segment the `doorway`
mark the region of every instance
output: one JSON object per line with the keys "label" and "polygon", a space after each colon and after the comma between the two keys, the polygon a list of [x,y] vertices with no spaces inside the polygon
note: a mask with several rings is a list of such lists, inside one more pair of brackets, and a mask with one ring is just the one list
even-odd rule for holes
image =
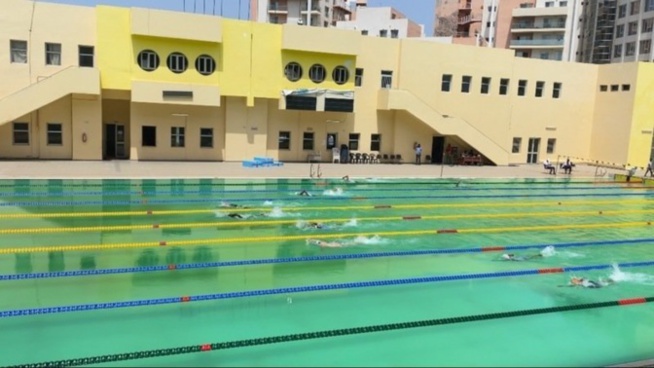
{"label": "doorway", "polygon": [[540,143],[540,138],[529,138],[528,145],[527,159],[527,163],[534,164],[534,163],[538,163],[538,155]]}
{"label": "doorway", "polygon": [[121,124],[105,124],[105,159],[125,159],[127,155],[126,154],[125,139],[126,141],[125,132],[125,125]]}
{"label": "doorway", "polygon": [[443,155],[445,143],[445,136],[434,136],[432,140],[431,163],[439,164],[443,163]]}

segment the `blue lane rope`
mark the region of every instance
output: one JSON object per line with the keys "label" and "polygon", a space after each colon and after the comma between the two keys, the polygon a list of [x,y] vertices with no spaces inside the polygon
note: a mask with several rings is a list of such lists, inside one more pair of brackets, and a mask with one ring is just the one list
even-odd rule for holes
{"label": "blue lane rope", "polygon": [[[173,270],[180,270],[214,268],[271,264],[277,264],[322,261],[357,259],[368,259],[386,257],[393,257],[446,254],[469,253],[482,253],[486,247],[419,250],[363,253],[314,256],[241,260],[213,262],[161,265],[157,266],[141,266],[90,270],[77,270],[53,272],[46,272],[15,274],[6,274],[0,275],[0,281],[8,281],[30,279],[88,276],[116,274],[168,271],[174,266]],[[553,246],[557,248],[630,244],[636,244],[654,242],[654,238],[642,238],[640,239],[593,241],[523,245],[507,246],[502,248],[507,251],[522,250]]]}
{"label": "blue lane rope", "polygon": [[[254,290],[200,295],[113,302],[84,304],[50,307],[45,307],[0,311],[0,318],[73,312],[157,305],[199,301],[217,300],[283,294],[332,290],[351,289],[385,286],[415,284],[474,279],[483,279],[544,274],[538,269],[526,270],[467,274],[445,275],[411,278],[341,283]],[[598,265],[578,266],[561,268],[562,272],[567,272],[606,269],[614,266],[610,264]],[[654,266],[654,261],[643,261],[618,264],[621,268]]]}
{"label": "blue lane rope", "polygon": [[[175,195],[198,194],[220,194],[267,193],[288,193],[289,190],[212,190],[208,191],[196,190],[185,190],[180,192],[176,191],[124,191],[108,192],[104,191],[76,192],[72,191],[60,192],[42,192],[20,193],[10,192],[0,193],[0,197],[53,197],[76,196],[117,196],[140,195],[146,196],[159,195]],[[429,188],[410,188],[411,191],[480,191],[495,190],[502,191],[525,190],[533,190],[533,187],[498,187],[476,188],[439,188],[437,184],[436,186]],[[567,187],[539,188],[545,190],[597,190],[624,189],[624,186],[589,186],[587,187]],[[347,192],[364,192],[377,191],[381,192],[404,191],[408,188],[347,188]],[[654,188],[643,187],[643,189],[654,189]],[[319,187],[314,191],[320,191]]]}
{"label": "blue lane rope", "polygon": [[210,201],[248,202],[266,200],[282,201],[329,200],[342,201],[355,200],[359,201],[364,200],[382,200],[405,199],[468,199],[491,198],[534,198],[545,197],[549,198],[568,197],[619,197],[634,196],[649,197],[654,196],[654,192],[650,193],[593,193],[571,194],[532,194],[528,195],[524,194],[506,195],[460,195],[456,196],[448,195],[424,196],[373,196],[361,198],[346,196],[315,196],[311,197],[305,196],[293,196],[289,198],[221,198],[209,199],[205,198],[180,200],[181,199],[161,199],[121,200],[99,201],[62,201],[40,202],[33,201],[27,202],[8,202],[0,203],[0,207],[28,207],[35,206],[39,207],[50,206],[72,206],[95,205],[118,205],[171,204],[206,203]]}

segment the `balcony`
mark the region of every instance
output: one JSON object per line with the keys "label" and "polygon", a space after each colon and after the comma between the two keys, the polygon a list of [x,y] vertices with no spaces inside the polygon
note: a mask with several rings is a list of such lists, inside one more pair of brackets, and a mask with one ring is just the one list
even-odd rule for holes
{"label": "balcony", "polygon": [[469,1],[464,4],[460,4],[459,9],[460,10],[470,10],[472,9],[472,5],[470,1]]}
{"label": "balcony", "polygon": [[479,15],[467,15],[469,16],[459,17],[458,22],[459,25],[464,25],[481,21],[481,19]]}
{"label": "balcony", "polygon": [[268,8],[268,12],[271,13],[284,13],[284,14],[288,13],[288,8],[287,4],[274,3],[270,3]]}
{"label": "balcony", "polygon": [[[321,14],[320,13],[321,10],[319,5],[317,5],[314,3],[311,8],[311,13],[317,14]],[[306,14],[308,10],[308,5],[306,4],[302,6],[301,13]]]}
{"label": "balcony", "polygon": [[345,0],[335,0],[334,3],[333,8],[334,6],[334,10],[340,10],[347,13],[351,13],[352,12],[350,8]]}
{"label": "balcony", "polygon": [[565,22],[560,22],[546,23],[536,24],[532,22],[528,23],[524,23],[520,22],[521,23],[514,23],[511,28],[516,30],[535,29],[533,30],[552,29],[565,29]]}
{"label": "balcony", "polygon": [[563,47],[564,43],[563,39],[524,39],[520,40],[510,40],[510,48],[518,48],[547,47]]}

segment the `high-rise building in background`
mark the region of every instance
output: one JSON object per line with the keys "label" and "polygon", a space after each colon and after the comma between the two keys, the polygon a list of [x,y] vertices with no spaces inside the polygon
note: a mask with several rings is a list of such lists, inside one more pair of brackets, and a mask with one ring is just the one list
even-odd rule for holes
{"label": "high-rise building in background", "polygon": [[424,37],[424,26],[409,19],[402,13],[396,9],[391,7],[367,7],[365,0],[358,0],[353,19],[348,21],[337,21],[337,28],[353,30],[358,30],[364,35],[393,38]]}
{"label": "high-rise building in background", "polygon": [[453,37],[453,43],[460,44],[474,45],[478,44],[484,6],[484,0],[436,0],[434,31],[433,35],[437,37]]}
{"label": "high-rise building in background", "polygon": [[254,21],[278,24],[287,24],[285,23],[325,27],[336,26],[336,22],[350,20],[352,15],[351,9],[353,1],[347,0],[250,0],[250,19]]}
{"label": "high-rise building in background", "polygon": [[596,0],[582,2],[582,17],[583,21],[580,26],[579,33],[579,46],[576,53],[576,60],[585,63],[603,64],[610,63],[612,54],[617,0]]}
{"label": "high-rise building in background", "polygon": [[615,22],[613,36],[611,62],[613,63],[639,61],[652,61],[654,56],[652,47],[652,43],[654,22],[654,0],[618,0],[615,6]]}

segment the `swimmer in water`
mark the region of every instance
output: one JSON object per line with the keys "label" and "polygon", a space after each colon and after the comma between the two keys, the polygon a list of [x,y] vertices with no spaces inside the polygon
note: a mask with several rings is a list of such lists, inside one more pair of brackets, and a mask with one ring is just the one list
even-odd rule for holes
{"label": "swimmer in water", "polygon": [[240,219],[249,218],[264,217],[268,217],[268,215],[264,213],[255,214],[249,215],[244,216],[238,213],[229,213],[227,216],[231,218]]}
{"label": "swimmer in water", "polygon": [[514,254],[503,254],[501,258],[502,260],[509,261],[525,261],[536,258],[541,258],[544,256],[540,253],[538,254],[526,256],[518,256]]}
{"label": "swimmer in water", "polygon": [[572,276],[567,286],[573,287],[594,288],[600,288],[608,286],[615,283],[614,279],[609,278],[605,280],[601,279],[601,278],[597,281],[590,280],[585,278],[577,277]]}
{"label": "swimmer in water", "polygon": [[308,191],[304,190],[300,191],[297,195],[302,196],[310,196],[308,197],[312,196]]}
{"label": "swimmer in water", "polygon": [[219,206],[219,207],[224,208],[249,208],[238,204],[237,204],[226,202],[221,202]]}
{"label": "swimmer in water", "polygon": [[337,241],[329,242],[317,239],[308,239],[307,238],[306,243],[310,245],[314,245],[323,248],[340,248],[344,246],[344,244],[340,242]]}

